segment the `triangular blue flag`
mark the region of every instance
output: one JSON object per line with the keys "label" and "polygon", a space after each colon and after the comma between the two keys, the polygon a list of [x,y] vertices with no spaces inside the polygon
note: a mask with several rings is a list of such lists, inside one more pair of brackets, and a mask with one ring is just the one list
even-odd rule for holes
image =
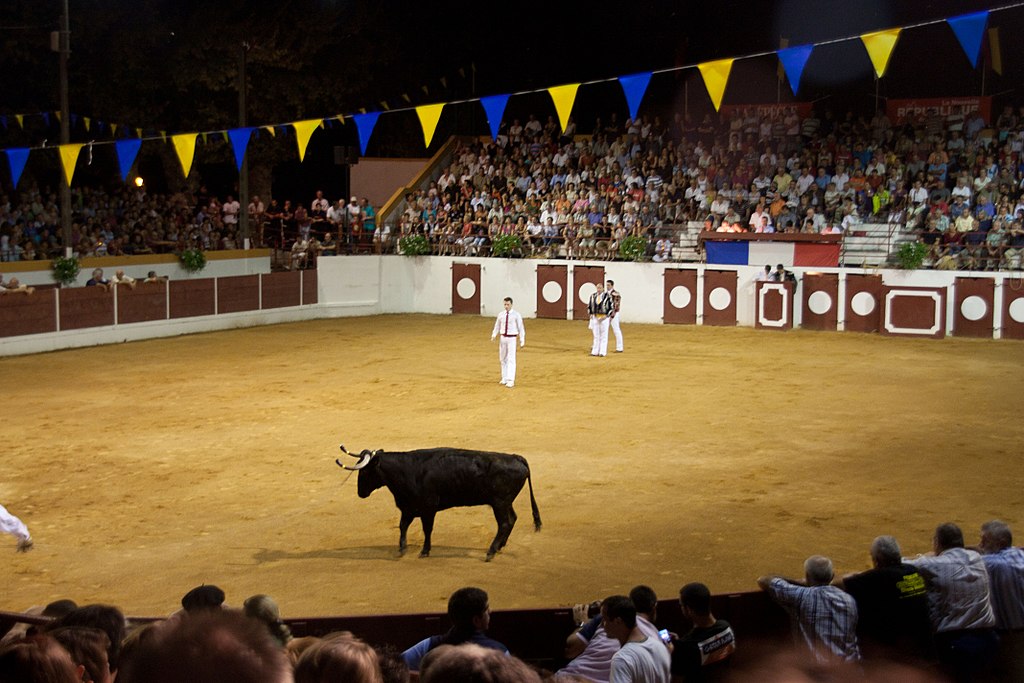
{"label": "triangular blue flag", "polygon": [[8,129],[8,125],[7,118],[4,114],[3,116],[0,116],[0,126],[1,124],[5,131],[6,130]]}
{"label": "triangular blue flag", "polygon": [[96,123],[97,127],[97,131],[100,133],[104,132],[105,126],[105,125],[103,121],[97,121]]}
{"label": "triangular blue flag", "polygon": [[78,116],[74,113],[70,114],[70,125],[72,128],[77,126],[78,120]]}
{"label": "triangular blue flag", "polygon": [[5,150],[9,163],[13,187],[17,186],[27,161],[30,151],[28,148],[14,148]]}
{"label": "triangular blue flag", "polygon": [[361,155],[365,155],[367,145],[381,112],[369,112],[371,113],[353,115],[352,117],[356,125],[359,137],[361,150]]}
{"label": "triangular blue flag", "polygon": [[141,139],[127,139],[115,142],[115,148],[121,173],[122,181],[127,181],[127,178],[136,158],[142,143]]}
{"label": "triangular blue flag", "polygon": [[980,53],[982,40],[987,22],[988,10],[975,13],[951,18],[947,22],[955,34],[972,66],[976,69]]}
{"label": "triangular blue flag", "polygon": [[481,98],[480,101],[485,111],[492,135],[492,140],[496,139],[498,134],[506,106],[510,96],[506,94]]}
{"label": "triangular blue flag", "polygon": [[803,45],[780,49],[777,53],[778,59],[782,63],[793,93],[795,96],[799,88],[802,73],[813,49],[813,45]]}
{"label": "triangular blue flag", "polygon": [[627,76],[623,76],[618,79],[623,89],[626,98],[630,113],[630,118],[635,120],[639,106],[644,96],[652,76],[650,72]]}
{"label": "triangular blue flag", "polygon": [[41,115],[45,126],[49,128],[50,122],[50,114],[47,112],[42,112]]}
{"label": "triangular blue flag", "polygon": [[244,127],[227,131],[235,155],[237,170],[241,170],[248,144],[253,128],[249,127]]}

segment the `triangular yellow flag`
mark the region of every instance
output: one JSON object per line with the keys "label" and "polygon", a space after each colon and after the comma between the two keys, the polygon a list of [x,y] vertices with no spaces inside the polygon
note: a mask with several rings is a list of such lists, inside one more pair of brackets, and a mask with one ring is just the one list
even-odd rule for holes
{"label": "triangular yellow flag", "polygon": [[343,124],[345,123],[345,119],[344,115],[339,115],[334,118],[340,123]]}
{"label": "triangular yellow flag", "polygon": [[89,117],[83,117],[84,124],[86,132],[90,131],[91,127],[91,118]]}
{"label": "triangular yellow flag", "polygon": [[65,179],[69,187],[72,181],[79,154],[81,149],[84,145],[83,143],[71,143],[73,144],[60,145],[59,148]]}
{"label": "triangular yellow flag", "polygon": [[225,142],[230,142],[230,139],[228,134],[226,130],[222,132],[222,137]]}
{"label": "triangular yellow flag", "polygon": [[429,148],[445,104],[434,104],[416,107],[416,111],[422,126],[425,142],[425,146]]}
{"label": "triangular yellow flag", "polygon": [[55,110],[54,115],[58,122],[60,122],[62,118],[61,112],[60,111],[56,111]]}
{"label": "triangular yellow flag", "polygon": [[900,28],[860,35],[875,69],[876,75],[879,79],[883,77],[901,30]]}
{"label": "triangular yellow flag", "polygon": [[719,110],[734,60],[732,58],[698,64],[698,68],[701,74],[716,111]]}
{"label": "triangular yellow flag", "polygon": [[143,134],[143,129],[141,128],[135,128],[137,137],[142,138]]}
{"label": "triangular yellow flag", "polygon": [[111,131],[111,135],[112,137],[116,137],[116,132],[119,124],[113,123],[111,125],[110,123]]}
{"label": "triangular yellow flag", "polygon": [[188,177],[193,163],[198,133],[185,134],[173,135],[172,140],[184,173],[185,177]]}
{"label": "triangular yellow flag", "polygon": [[309,141],[312,134],[316,129],[322,123],[322,119],[313,119],[311,120],[297,121],[290,124],[295,128],[300,160],[304,161],[304,155]]}
{"label": "triangular yellow flag", "polygon": [[267,130],[272,137],[276,137],[276,131],[274,127],[275,126],[265,126],[264,129]]}
{"label": "triangular yellow flag", "polygon": [[561,129],[564,133],[575,99],[580,83],[551,87],[547,89],[555,105],[561,126]]}
{"label": "triangular yellow flag", "polygon": [[167,139],[167,135],[166,131],[160,130],[160,134],[162,141],[166,143]]}
{"label": "triangular yellow flag", "polygon": [[19,126],[19,127],[23,128],[23,115],[18,114],[14,116],[16,117],[15,118]]}

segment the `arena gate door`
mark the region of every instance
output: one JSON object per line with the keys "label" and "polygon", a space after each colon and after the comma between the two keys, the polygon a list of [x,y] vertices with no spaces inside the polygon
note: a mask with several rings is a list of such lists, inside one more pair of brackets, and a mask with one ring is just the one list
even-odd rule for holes
{"label": "arena gate door", "polygon": [[1005,279],[1002,286],[1003,302],[1001,333],[1002,338],[1017,339],[1024,339],[1024,278],[1019,277]]}
{"label": "arena gate door", "polygon": [[825,273],[806,273],[803,278],[804,307],[803,305],[801,328],[810,330],[833,331],[837,330],[839,301],[838,294],[838,275]]}
{"label": "arena gate door", "polygon": [[664,282],[663,322],[667,324],[696,324],[697,318],[697,270],[667,269],[663,272]]}
{"label": "arena gate door", "polygon": [[958,337],[992,338],[995,324],[994,299],[994,280],[987,278],[956,278],[954,290],[953,334]]}
{"label": "arena gate door", "polygon": [[481,311],[480,274],[480,264],[471,263],[471,264],[453,262],[451,267],[452,273],[452,303],[451,310],[453,314],[466,314],[479,315]]}
{"label": "arena gate door", "polygon": [[764,329],[787,330],[793,328],[793,306],[794,298],[793,294],[794,284],[790,282],[779,282],[757,281],[755,295],[755,329]]}
{"label": "arena gate door", "polygon": [[703,324],[715,326],[735,326],[737,321],[736,312],[737,273],[733,271],[705,270],[704,279]]}
{"label": "arena gate door", "polygon": [[567,319],[567,286],[568,278],[567,267],[563,265],[538,265],[536,272],[537,282],[537,318]]}
{"label": "arena gate door", "polygon": [[881,275],[869,275],[851,274],[846,277],[845,309],[844,330],[855,332],[877,332],[880,327],[881,312],[882,280]]}
{"label": "arena gate door", "polygon": [[884,291],[883,325],[881,331],[884,335],[934,338],[945,337],[946,288],[885,286]]}
{"label": "arena gate door", "polygon": [[591,296],[596,290],[596,285],[605,281],[604,268],[600,266],[574,266],[573,271],[573,289],[574,293],[573,306],[573,320],[585,320],[589,319],[588,304]]}

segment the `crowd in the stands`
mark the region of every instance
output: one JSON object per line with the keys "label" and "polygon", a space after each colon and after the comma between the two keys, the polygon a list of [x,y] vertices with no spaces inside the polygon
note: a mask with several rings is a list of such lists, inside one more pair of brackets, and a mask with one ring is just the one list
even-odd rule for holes
{"label": "crowd in the stands", "polygon": [[[837,577],[830,559],[816,554],[806,560],[802,577],[761,576],[756,583],[789,612],[793,627],[792,656],[785,660],[735,656],[759,637],[713,615],[711,590],[699,581],[686,584],[678,591],[682,618],[668,623],[658,615],[658,597],[648,585],[573,608],[573,626],[566,623],[563,665],[545,669],[526,663],[488,633],[492,611],[486,591],[471,586],[454,591],[448,602],[449,630],[412,643],[395,631],[393,642],[374,648],[348,632],[294,639],[274,600],[265,595],[250,596],[238,611],[226,608],[224,591],[213,585],[198,586],[183,596],[180,610],[165,619],[129,625],[120,609],[103,605],[78,606],[68,599],[28,611],[43,618],[23,620],[0,640],[0,683],[111,683],[157,683],[174,681],[259,683],[348,681],[372,683],[417,680],[451,683],[519,683],[542,680],[629,683],[671,683],[727,680],[783,680],[1024,681],[1024,549],[1013,546],[1009,525],[995,519],[982,525],[979,546],[966,548],[961,528],[949,522],[936,527],[929,553],[906,558],[894,537],[878,536],[870,546],[872,569]],[[784,643],[774,642],[771,649],[789,650]]]}
{"label": "crowd in the stands", "polygon": [[[895,123],[882,110],[870,118],[824,111],[801,117],[795,108],[740,109],[696,123],[679,114],[670,122],[644,115],[620,123],[615,113],[583,132],[571,118],[563,132],[551,117],[503,124],[496,140],[461,144],[430,184],[408,195],[392,219],[381,223],[366,199],[315,197],[308,201],[253,199],[246,208],[230,195],[221,199],[204,190],[159,196],[140,188],[74,188],[72,246],[79,256],[161,253],[190,249],[240,249],[239,216],[245,210],[251,219],[251,244],[292,251],[296,265],[313,262],[325,238],[329,253],[398,251],[400,237],[424,235],[433,254],[489,255],[497,242],[503,254],[576,258],[615,258],[626,237],[641,237],[646,254],[657,261],[671,258],[673,230],[694,220],[713,231],[849,233],[865,222],[887,223],[914,234],[927,247],[928,264],[937,268],[982,270],[1019,269],[1024,245],[1024,108],[1006,107],[989,123],[979,113],[923,115]],[[63,249],[56,194],[25,181],[22,189],[0,195],[0,260],[50,259]]]}

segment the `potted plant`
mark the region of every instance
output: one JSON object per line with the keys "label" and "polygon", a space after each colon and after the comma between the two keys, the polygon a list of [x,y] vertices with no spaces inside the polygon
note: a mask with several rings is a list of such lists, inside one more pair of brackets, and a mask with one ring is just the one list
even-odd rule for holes
{"label": "potted plant", "polygon": [[521,253],[522,242],[520,236],[513,234],[502,234],[495,237],[492,242],[491,249],[492,255],[498,257],[510,257]]}
{"label": "potted plant", "polygon": [[183,269],[190,273],[195,273],[203,270],[206,266],[207,260],[203,251],[197,248],[188,248],[179,253],[179,260]]}
{"label": "potted plant", "polygon": [[634,235],[623,238],[619,247],[619,254],[622,259],[628,261],[639,261],[643,259],[647,248],[647,241],[644,237]]}
{"label": "potted plant", "polygon": [[81,265],[79,259],[73,255],[69,257],[59,257],[53,260],[52,265],[52,272],[54,280],[59,283],[62,287],[67,287],[71,285],[76,281],[81,269]]}
{"label": "potted plant", "polygon": [[399,239],[399,252],[404,255],[413,256],[427,255],[431,253],[431,247],[429,242],[425,236],[421,234],[410,234]]}
{"label": "potted plant", "polygon": [[901,269],[913,270],[920,268],[927,254],[928,249],[927,245],[922,242],[916,241],[905,242],[900,245],[897,251],[896,256],[897,263]]}

